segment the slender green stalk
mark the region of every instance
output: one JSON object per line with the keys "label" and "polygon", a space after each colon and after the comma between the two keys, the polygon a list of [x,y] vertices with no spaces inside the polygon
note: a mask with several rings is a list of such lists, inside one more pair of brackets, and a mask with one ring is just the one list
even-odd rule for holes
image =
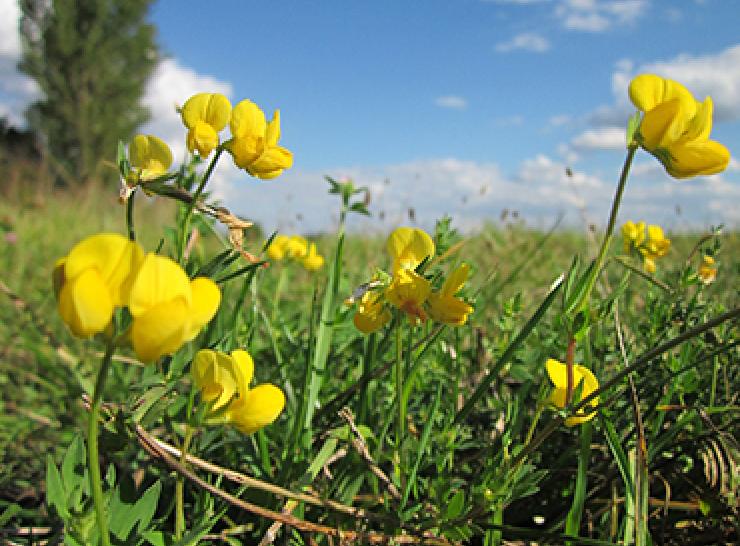
{"label": "slender green stalk", "polygon": [[401,444],[404,434],[406,414],[406,410],[403,398],[403,359],[402,336],[402,328],[400,322],[396,327],[396,351],[395,374],[395,380],[397,407],[398,412],[397,416],[395,449],[398,461],[400,464],[400,458]]}
{"label": "slender green stalk", "polygon": [[584,292],[580,302],[574,309],[581,310],[588,304],[592,290],[604,264],[609,247],[612,239],[618,213],[624,191],[633,159],[638,147],[635,143],[628,146],[628,150],[613,200],[607,227],[593,268],[588,283],[587,288]]}
{"label": "slender green stalk", "polygon": [[[177,540],[181,539],[185,530],[184,497],[184,476],[178,474],[176,485],[175,497],[176,505],[175,537]],[[190,444],[195,430],[190,423],[195,397],[195,390],[191,390],[186,411],[186,426],[180,456],[180,462],[183,466],[187,466],[187,457]]]}
{"label": "slender green stalk", "polygon": [[87,454],[90,485],[102,546],[111,546],[108,526],[108,520],[103,491],[99,461],[98,438],[98,424],[103,390],[110,366],[115,348],[115,343],[110,339],[97,376],[90,409],[87,432]]}
{"label": "slender green stalk", "polygon": [[[578,466],[573,499],[571,507],[567,515],[565,533],[568,535],[578,537],[587,491],[587,474],[589,461],[591,454],[591,442],[593,427],[592,422],[588,421],[581,426],[580,435],[581,440],[578,460]],[[566,544],[574,544],[574,542],[570,541]]]}
{"label": "slender green stalk", "polygon": [[216,150],[214,156],[204,174],[191,200],[187,205],[182,222],[178,246],[178,253],[179,261],[182,262],[184,255],[189,230],[189,226],[193,211],[204,190],[207,183],[214,170],[215,166],[224,150],[223,146],[219,146]]}
{"label": "slender green stalk", "polygon": [[129,240],[134,241],[136,240],[134,225],[134,204],[136,192],[135,187],[127,199],[126,206],[126,220]]}

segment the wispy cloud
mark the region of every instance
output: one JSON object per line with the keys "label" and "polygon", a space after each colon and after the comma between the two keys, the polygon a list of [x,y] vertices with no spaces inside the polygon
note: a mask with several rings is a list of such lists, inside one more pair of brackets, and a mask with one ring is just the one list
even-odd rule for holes
{"label": "wispy cloud", "polygon": [[495,46],[495,50],[502,53],[509,52],[516,50],[521,50],[539,53],[544,53],[550,49],[550,42],[543,36],[534,32],[526,32],[517,35],[507,41],[499,43]]}
{"label": "wispy cloud", "polygon": [[562,0],[555,9],[555,14],[560,20],[565,29],[571,30],[597,33],[605,31],[616,25],[632,24],[643,15],[649,6],[648,0]]}
{"label": "wispy cloud", "polygon": [[624,128],[607,126],[585,131],[572,139],[571,144],[576,150],[624,150],[626,147],[626,134]]}
{"label": "wispy cloud", "polygon": [[192,95],[199,92],[210,92],[221,93],[229,97],[232,92],[231,84],[208,75],[199,74],[194,70],[181,64],[175,59],[169,58],[161,61],[148,81],[143,101],[144,105],[149,108],[151,115],[150,121],[142,128],[143,132],[155,134],[161,138],[170,145],[176,157],[181,158],[184,153],[185,131],[180,116],[176,111],[176,106],[180,106]]}
{"label": "wispy cloud", "polygon": [[451,95],[437,97],[434,102],[436,106],[443,108],[457,110],[463,110],[467,108],[468,104],[467,100],[461,96]]}
{"label": "wispy cloud", "polygon": [[21,55],[21,48],[18,27],[20,12],[17,2],[12,0],[1,0],[0,5],[0,118],[4,117],[13,125],[24,125],[23,112],[28,105],[38,98],[39,90],[34,80],[17,71],[17,65]]}

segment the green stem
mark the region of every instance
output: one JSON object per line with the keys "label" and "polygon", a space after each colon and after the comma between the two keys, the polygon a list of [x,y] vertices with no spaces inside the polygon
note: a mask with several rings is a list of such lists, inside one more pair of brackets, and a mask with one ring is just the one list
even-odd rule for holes
{"label": "green stem", "polygon": [[111,546],[108,528],[108,520],[103,492],[99,461],[98,438],[98,426],[102,394],[115,348],[115,343],[111,339],[108,343],[97,377],[90,409],[87,432],[87,451],[90,485],[102,546]]}
{"label": "green stem", "polygon": [[[580,534],[579,533],[587,491],[587,474],[588,466],[591,454],[591,442],[593,427],[592,422],[588,421],[581,426],[580,435],[581,443],[579,453],[577,473],[573,499],[571,507],[566,519],[566,523],[565,534],[576,537]],[[569,540],[566,544],[571,545],[576,543]]]}
{"label": "green stem", "polygon": [[[184,534],[185,528],[184,497],[184,487],[185,477],[178,473],[175,495],[176,507],[175,536],[176,540],[180,540]],[[180,464],[187,467],[187,456],[190,444],[195,430],[192,426],[190,422],[195,395],[195,391],[191,390],[186,411],[186,427],[180,454]]]}
{"label": "green stem", "polygon": [[402,338],[402,333],[401,324],[399,323],[396,328],[396,351],[395,374],[396,397],[398,413],[397,417],[396,438],[396,451],[399,464],[400,462],[400,449],[405,427],[406,410],[403,398],[403,361]]}
{"label": "green stem", "polygon": [[136,240],[134,225],[134,204],[136,192],[135,187],[129,196],[129,197],[126,203],[126,218],[128,234],[129,240],[134,241]]}
{"label": "green stem", "polygon": [[624,191],[631,166],[634,156],[638,148],[637,144],[633,144],[628,147],[628,151],[617,186],[611,209],[606,231],[589,280],[587,288],[579,304],[575,309],[579,310],[583,309],[589,301],[591,292],[600,273],[603,265],[612,239],[618,213]]}
{"label": "green stem", "polygon": [[187,205],[181,228],[178,250],[179,261],[182,262],[186,245],[189,228],[189,224],[195,207],[202,194],[220,156],[225,149],[220,145],[216,150],[214,156],[204,174],[191,200]]}

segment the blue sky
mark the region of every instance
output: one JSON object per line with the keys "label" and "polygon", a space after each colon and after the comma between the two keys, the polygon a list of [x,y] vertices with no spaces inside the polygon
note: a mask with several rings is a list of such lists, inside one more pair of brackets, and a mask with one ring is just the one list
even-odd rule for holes
{"label": "blue sky", "polygon": [[[158,26],[160,47],[169,58],[159,66],[146,97],[155,117],[146,130],[163,136],[181,151],[184,133],[172,109],[196,91],[221,91],[235,101],[250,97],[269,114],[276,108],[281,109],[282,143],[295,153],[295,166],[273,182],[255,182],[226,162],[219,166],[213,188],[226,205],[275,229],[309,231],[331,227],[333,203],[325,194],[323,175],[349,176],[371,188],[375,219],[357,222],[363,228],[387,229],[405,220],[405,209],[414,206],[419,223],[427,227],[441,214],[450,213],[461,228],[473,228],[498,217],[503,208],[518,210],[530,224],[545,227],[561,212],[569,224],[604,223],[624,152],[623,126],[633,110],[626,97],[627,82],[638,73],[648,70],[681,81],[700,98],[711,94],[716,108],[714,136],[736,154],[740,140],[740,4],[731,0],[420,0],[233,2],[160,1],[154,4],[150,19]],[[723,175],[679,182],[670,179],[650,156],[640,153],[626,198],[623,218],[642,219],[675,229],[707,227],[710,223],[740,224],[740,164],[735,160]],[[11,115],[31,92],[7,77],[0,91],[0,111]],[[13,49],[0,42],[0,54]],[[568,165],[575,176],[564,175]]]}

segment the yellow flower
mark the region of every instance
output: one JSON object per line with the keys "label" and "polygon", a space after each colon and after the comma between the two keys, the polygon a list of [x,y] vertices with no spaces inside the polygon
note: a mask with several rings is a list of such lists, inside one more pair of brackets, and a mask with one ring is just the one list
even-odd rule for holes
{"label": "yellow flower", "polygon": [[429,314],[435,321],[453,325],[462,325],[466,323],[468,315],[473,311],[473,307],[468,304],[460,298],[455,297],[455,294],[461,290],[465,283],[468,277],[470,267],[466,264],[462,264],[454,271],[450,275],[445,281],[440,291],[431,293],[428,299],[429,307]]}
{"label": "yellow flower", "polygon": [[706,285],[711,284],[715,279],[717,274],[717,270],[716,263],[713,257],[708,255],[704,255],[702,259],[702,264],[698,270],[698,276],[701,281]]}
{"label": "yellow flower", "polygon": [[390,311],[385,308],[382,299],[382,293],[374,290],[370,290],[364,293],[358,305],[358,309],[353,318],[353,322],[357,329],[366,334],[377,331],[390,321],[392,317]]}
{"label": "yellow flower", "polygon": [[393,305],[405,313],[413,325],[427,320],[427,316],[423,306],[431,291],[431,286],[429,281],[411,269],[401,268],[396,272],[391,283],[388,287],[385,292],[386,299]]}
{"label": "yellow flower", "polygon": [[153,361],[166,354],[170,354],[176,351],[185,343],[195,338],[201,328],[210,321],[217,311],[221,297],[220,289],[211,279],[200,277],[190,281],[181,267],[171,259],[150,253],[144,259],[129,294],[128,306],[133,319],[130,336],[133,348],[142,361]]}
{"label": "yellow flower", "polygon": [[[555,388],[549,397],[549,401],[555,406],[561,409],[566,407],[567,387],[567,367],[565,364],[553,359],[548,359],[546,363],[546,369],[549,377]],[[584,399],[599,388],[599,383],[591,371],[584,367],[577,364],[573,366],[573,393],[575,391],[582,382],[581,399]],[[574,416],[566,418],[565,424],[570,427],[588,421],[594,417],[595,411],[587,414],[582,407]],[[592,400],[587,404],[594,407],[598,405],[598,396]]]}
{"label": "yellow flower", "polygon": [[709,96],[701,103],[696,101],[691,93],[680,83],[651,74],[641,74],[633,79],[629,87],[629,95],[634,105],[645,114],[635,135],[637,142],[660,161],[671,176],[681,178],[719,173],[728,166],[730,155],[726,147],[715,141],[708,140],[712,126],[713,103]]}
{"label": "yellow flower", "polygon": [[212,411],[223,410],[222,416],[216,418],[228,422],[246,434],[250,434],[273,422],[283,410],[285,403],[284,394],[279,388],[271,384],[262,384],[252,389],[248,388],[254,374],[254,364],[251,356],[246,350],[233,350],[230,355],[210,350],[202,350],[197,353],[193,363],[193,376],[195,385],[201,392],[201,397],[204,401],[212,403]]}
{"label": "yellow flower", "polygon": [[167,144],[156,136],[139,134],[132,139],[129,145],[129,160],[132,168],[133,184],[143,181],[151,180],[160,176],[166,174],[173,160],[171,151]]}
{"label": "yellow flower", "polygon": [[218,134],[226,125],[229,121],[232,109],[229,101],[224,95],[216,93],[201,93],[191,96],[182,107],[181,114],[183,122],[188,129],[187,142],[188,149],[192,154],[196,149],[201,157],[206,157],[219,145],[219,138]]}
{"label": "yellow flower", "polygon": [[267,254],[270,259],[274,261],[278,261],[282,260],[285,256],[285,249],[289,239],[286,235],[278,234],[272,240],[267,250]]}
{"label": "yellow flower", "polygon": [[308,243],[305,238],[294,234],[293,236],[289,237],[285,245],[285,253],[288,258],[301,259],[307,255],[308,251]]}
{"label": "yellow flower", "polygon": [[624,241],[624,252],[629,253],[632,248],[639,248],[645,240],[645,222],[641,221],[636,224],[632,221],[628,221],[622,226],[621,230]]}
{"label": "yellow flower", "polygon": [[218,410],[230,402],[240,389],[240,385],[248,383],[247,377],[251,378],[253,371],[253,362],[249,354],[244,351],[233,351],[230,356],[220,352],[207,349],[203,349],[196,354],[192,365],[192,374],[194,383],[201,393],[201,399],[212,404],[212,410]]}
{"label": "yellow flower", "polygon": [[647,228],[647,239],[643,245],[638,249],[643,257],[643,264],[647,272],[654,273],[656,268],[655,260],[666,255],[670,247],[670,240],[666,238],[661,227],[657,225],[649,225]]}
{"label": "yellow flower", "polygon": [[59,312],[62,318],[77,337],[88,337],[103,331],[111,321],[114,308],[125,304],[132,284],[133,278],[143,259],[143,251],[139,245],[118,234],[102,233],[87,238],[73,247],[68,256],[59,260],[55,266],[53,277]]}
{"label": "yellow flower", "polygon": [[427,258],[433,257],[435,252],[435,246],[433,241],[429,235],[421,229],[405,227],[400,227],[392,232],[387,241],[387,249],[393,261],[393,270],[394,274],[400,269],[409,269],[413,270]]}
{"label": "yellow flower", "polygon": [[317,251],[316,244],[311,242],[306,256],[302,259],[302,263],[304,268],[310,271],[315,271],[320,269],[324,264],[324,258]]}
{"label": "yellow flower", "polygon": [[234,107],[231,117],[230,125],[233,138],[229,141],[228,148],[233,157],[235,164],[253,176],[263,179],[271,179],[280,175],[284,169],[290,168],[293,162],[292,153],[285,148],[278,145],[280,134],[280,116],[279,111],[275,111],[273,118],[268,124],[262,111],[257,105],[248,100],[243,100]]}

